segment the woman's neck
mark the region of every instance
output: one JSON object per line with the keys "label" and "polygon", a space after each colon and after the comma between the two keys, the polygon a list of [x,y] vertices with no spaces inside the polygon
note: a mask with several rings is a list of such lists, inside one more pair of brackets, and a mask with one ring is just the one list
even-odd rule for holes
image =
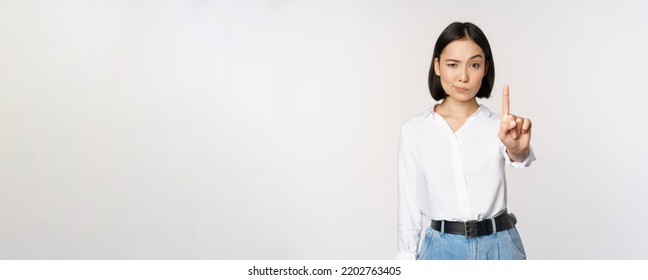
{"label": "woman's neck", "polygon": [[468,118],[479,108],[479,104],[477,103],[476,98],[466,101],[458,101],[454,99],[446,97],[440,104],[436,106],[435,111],[443,116],[450,116],[460,118]]}

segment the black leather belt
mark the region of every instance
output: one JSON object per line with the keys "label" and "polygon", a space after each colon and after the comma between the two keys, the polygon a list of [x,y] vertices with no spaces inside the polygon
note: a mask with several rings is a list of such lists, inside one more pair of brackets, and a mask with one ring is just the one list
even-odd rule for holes
{"label": "black leather belt", "polygon": [[[467,237],[475,237],[493,234],[493,233],[510,229],[510,228],[514,227],[517,221],[516,217],[511,212],[509,215],[506,211],[492,219],[488,219],[480,221],[473,221],[461,222],[440,220],[442,221],[432,220],[431,227],[435,230],[445,233],[463,235]],[[494,220],[495,226],[492,225]]]}

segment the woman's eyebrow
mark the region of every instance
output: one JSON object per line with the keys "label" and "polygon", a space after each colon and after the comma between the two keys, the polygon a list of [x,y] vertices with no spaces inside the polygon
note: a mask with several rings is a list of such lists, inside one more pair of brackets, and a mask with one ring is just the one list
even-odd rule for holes
{"label": "woman's eyebrow", "polygon": [[[469,58],[468,60],[471,60],[477,58],[483,58],[483,55],[479,54],[478,54],[476,55],[475,55]],[[451,59],[445,59],[445,61],[452,62],[460,62],[460,60],[449,58]]]}

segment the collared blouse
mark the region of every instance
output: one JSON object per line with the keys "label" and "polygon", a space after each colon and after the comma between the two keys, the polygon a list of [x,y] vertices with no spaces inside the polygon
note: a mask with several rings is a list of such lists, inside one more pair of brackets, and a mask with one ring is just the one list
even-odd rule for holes
{"label": "collared blouse", "polygon": [[500,115],[492,112],[485,105],[480,105],[477,111],[471,115],[461,127],[454,133],[443,117],[434,111],[434,107],[428,109],[421,114],[411,118],[402,124],[399,146],[398,165],[399,182],[398,191],[398,259],[415,259],[422,227],[422,216],[434,220],[465,221],[482,220],[492,218],[506,210],[506,189],[505,164],[517,168],[527,167],[536,157],[530,148],[529,155],[521,162],[512,162],[506,152],[506,148],[498,137],[500,126]]}

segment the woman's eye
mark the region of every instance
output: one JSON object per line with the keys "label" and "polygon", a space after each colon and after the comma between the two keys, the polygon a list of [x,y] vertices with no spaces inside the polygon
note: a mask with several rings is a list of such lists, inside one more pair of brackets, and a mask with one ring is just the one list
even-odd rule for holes
{"label": "woman's eye", "polygon": [[471,67],[475,68],[479,68],[480,66],[480,64],[476,63],[474,63],[470,65]]}
{"label": "woman's eye", "polygon": [[455,63],[450,63],[446,66],[451,67],[456,67],[457,64]]}

